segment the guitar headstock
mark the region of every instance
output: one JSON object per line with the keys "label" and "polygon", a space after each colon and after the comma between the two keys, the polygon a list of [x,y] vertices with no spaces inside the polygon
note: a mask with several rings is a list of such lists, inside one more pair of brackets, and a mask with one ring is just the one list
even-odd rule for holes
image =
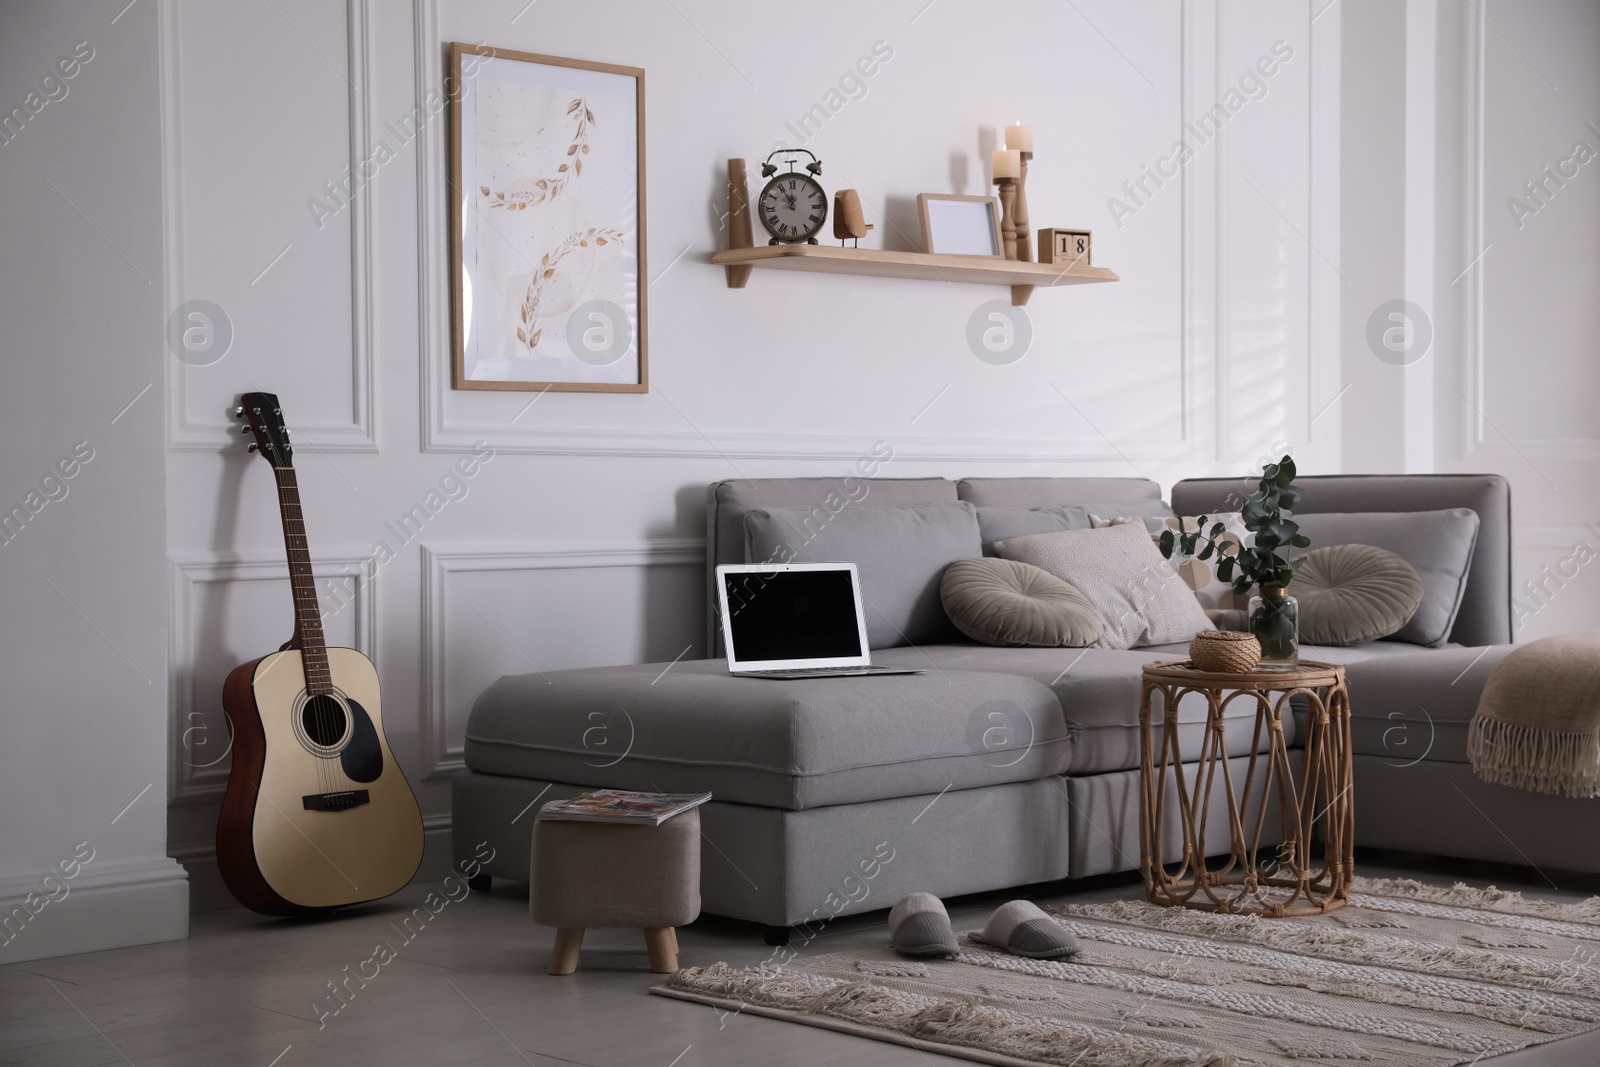
{"label": "guitar headstock", "polygon": [[291,468],[293,451],[289,441],[289,430],[275,394],[260,392],[242,394],[240,406],[235,408],[235,414],[247,422],[242,432],[253,434],[255,442],[250,451],[258,450],[276,468]]}

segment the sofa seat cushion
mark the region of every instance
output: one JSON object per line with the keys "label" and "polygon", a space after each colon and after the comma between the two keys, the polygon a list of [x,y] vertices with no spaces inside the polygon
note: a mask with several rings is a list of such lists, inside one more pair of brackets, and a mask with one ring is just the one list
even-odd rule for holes
{"label": "sofa seat cushion", "polygon": [[[1415,646],[1385,641],[1375,641],[1351,646],[1332,646],[1301,644],[1299,657],[1304,661],[1314,661],[1346,666],[1371,660],[1410,657],[1420,655],[1428,658],[1439,650],[1423,650]],[[1166,658],[1188,656],[1188,643],[1170,643],[1170,644],[1140,648],[1140,652],[1159,653]],[[1447,644],[1443,649],[1457,649],[1462,646]]]}
{"label": "sofa seat cushion", "polygon": [[[1352,743],[1354,754],[1379,757],[1399,768],[1423,761],[1469,764],[1467,730],[1490,672],[1515,646],[1499,645],[1482,648],[1448,647],[1433,651],[1367,658],[1348,667],[1346,674],[1352,709]],[[1385,643],[1378,647],[1401,647]]]}
{"label": "sofa seat cushion", "polygon": [[[993,648],[975,645],[947,645],[910,649],[896,649],[874,654],[874,662],[900,666],[935,666],[946,672],[981,670],[1031,678],[1051,687],[1058,699],[1072,740],[1069,775],[1088,775],[1138,768],[1140,761],[1138,714],[1142,665],[1186,654],[1186,646],[1176,652],[1165,649],[1111,650],[1093,649]],[[1179,708],[1180,744],[1183,752],[1199,759],[1207,711],[1203,697],[1190,695]],[[1227,747],[1230,755],[1248,754],[1251,747],[1255,707],[1241,698],[1227,707]],[[1285,737],[1292,746],[1298,735],[1294,722],[1285,721]],[[1154,738],[1161,743],[1159,726]]]}
{"label": "sofa seat cushion", "polygon": [[717,800],[795,810],[1025,781],[1065,772],[1070,762],[1071,739],[1050,686],[1029,676],[917,663],[927,674],[782,681],[731,677],[721,659],[572,670],[503,677],[479,696],[467,724],[465,761],[472,771],[601,787],[680,792],[710,790]]}

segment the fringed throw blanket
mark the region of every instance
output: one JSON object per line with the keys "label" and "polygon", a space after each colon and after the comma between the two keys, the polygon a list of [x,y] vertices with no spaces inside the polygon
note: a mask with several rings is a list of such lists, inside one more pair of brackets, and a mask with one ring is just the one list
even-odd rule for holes
{"label": "fringed throw blanket", "polygon": [[1527,790],[1583,798],[1600,797],[1600,632],[1542,638],[1512,651],[1491,672],[1469,730],[1469,755],[1475,773],[1484,780]]}

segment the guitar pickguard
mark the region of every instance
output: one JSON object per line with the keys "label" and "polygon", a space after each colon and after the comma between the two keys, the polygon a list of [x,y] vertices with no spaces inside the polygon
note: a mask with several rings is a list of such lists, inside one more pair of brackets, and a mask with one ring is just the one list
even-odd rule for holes
{"label": "guitar pickguard", "polygon": [[383,755],[376,730],[366,711],[357,701],[347,698],[346,702],[351,718],[351,737],[339,756],[344,774],[353,781],[365,783],[374,781],[380,777],[383,771]]}

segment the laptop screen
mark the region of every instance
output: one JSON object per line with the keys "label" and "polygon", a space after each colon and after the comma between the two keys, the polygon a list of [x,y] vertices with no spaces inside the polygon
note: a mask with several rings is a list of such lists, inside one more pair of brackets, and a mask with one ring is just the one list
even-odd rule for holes
{"label": "laptop screen", "polygon": [[722,572],[727,619],[725,629],[731,656],[743,664],[776,661],[859,659],[865,655],[857,615],[855,591],[850,568],[822,569],[743,570]]}

